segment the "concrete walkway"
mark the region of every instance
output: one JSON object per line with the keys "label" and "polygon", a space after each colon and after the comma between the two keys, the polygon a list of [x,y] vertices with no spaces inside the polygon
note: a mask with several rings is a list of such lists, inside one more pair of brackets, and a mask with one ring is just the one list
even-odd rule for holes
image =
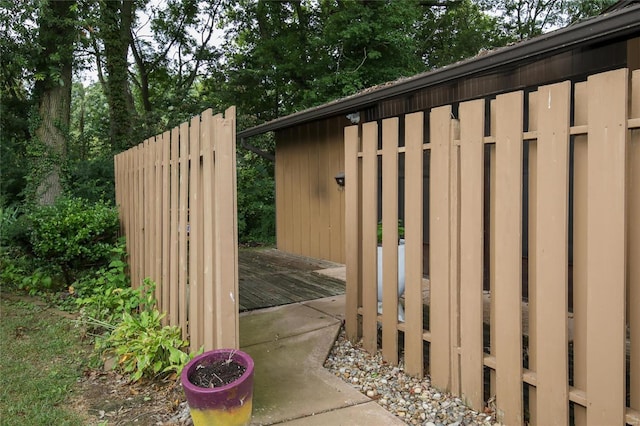
{"label": "concrete walkway", "polygon": [[336,338],[343,316],[345,295],[248,312],[240,316],[240,348],[251,355],[255,363],[252,425],[271,425],[276,424],[302,426],[349,425],[404,425],[401,421],[351,386],[324,369],[323,364]]}

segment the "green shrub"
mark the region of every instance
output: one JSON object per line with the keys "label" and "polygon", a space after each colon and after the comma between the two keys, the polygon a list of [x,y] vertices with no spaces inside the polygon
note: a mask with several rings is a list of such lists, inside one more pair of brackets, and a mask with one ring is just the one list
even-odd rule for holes
{"label": "green shrub", "polygon": [[103,200],[113,203],[115,202],[114,167],[113,157],[109,155],[86,160],[80,160],[70,164],[68,171],[68,178],[66,185],[68,193],[75,197],[79,197],[94,202]]}
{"label": "green shrub", "polygon": [[152,378],[159,375],[174,372],[178,375],[191,357],[184,351],[188,346],[188,342],[181,339],[181,329],[176,326],[162,326],[161,321],[164,316],[154,309],[152,310],[144,310],[137,314],[124,313],[122,320],[103,342],[103,349],[112,348],[118,358],[117,368],[124,373],[130,375],[131,381],[137,381],[143,377]]}
{"label": "green shrub", "polygon": [[117,232],[119,226],[117,209],[103,202],[93,204],[78,198],[64,198],[57,201],[54,205],[38,207],[28,214],[30,248],[36,260],[45,265],[50,265],[61,268],[66,285],[70,285],[75,279],[78,273],[85,269],[99,265],[107,261],[112,247],[116,240]]}
{"label": "green shrub", "polygon": [[6,247],[10,242],[9,238],[11,234],[13,228],[18,219],[19,215],[19,210],[17,206],[4,206],[0,205],[0,247]]}
{"label": "green shrub", "polygon": [[154,292],[155,284],[150,281],[145,281],[145,285],[135,289],[131,287],[129,277],[126,272],[127,265],[125,260],[126,256],[124,240],[122,238],[111,250],[111,261],[109,265],[87,275],[73,284],[72,290],[76,297],[75,302],[80,309],[80,314],[79,324],[83,326],[88,334],[99,335],[103,333],[109,328],[116,325],[121,320],[124,313],[137,312],[141,307],[150,308],[155,305]]}

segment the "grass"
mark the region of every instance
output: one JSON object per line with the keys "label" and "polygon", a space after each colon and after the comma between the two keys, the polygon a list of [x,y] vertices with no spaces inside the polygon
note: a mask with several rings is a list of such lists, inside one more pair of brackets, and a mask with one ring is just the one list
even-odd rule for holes
{"label": "grass", "polygon": [[47,307],[24,301],[9,300],[2,298],[0,305],[0,425],[81,425],[86,422],[69,404],[73,397],[74,387],[82,374],[87,354],[79,339],[72,320],[47,311]]}

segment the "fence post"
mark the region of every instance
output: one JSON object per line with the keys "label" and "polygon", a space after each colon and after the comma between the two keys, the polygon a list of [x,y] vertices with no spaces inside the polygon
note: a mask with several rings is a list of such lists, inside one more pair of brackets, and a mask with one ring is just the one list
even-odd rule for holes
{"label": "fence post", "polygon": [[[627,202],[628,234],[628,261],[627,265],[628,271],[628,294],[627,307],[629,314],[629,326],[631,331],[630,386],[630,406],[640,413],[640,309],[636,309],[640,304],[640,262],[630,260],[640,258],[640,221],[631,218],[640,218],[640,129],[637,128],[631,131],[631,138],[628,156],[628,182],[627,193],[629,198]],[[640,70],[634,70],[632,76],[632,87],[631,118],[640,119]]]}
{"label": "fence post", "polygon": [[430,187],[430,212],[429,216],[430,244],[429,250],[430,282],[429,322],[432,339],[430,349],[430,373],[433,385],[437,388],[443,390],[451,390],[451,331],[450,326],[451,268],[451,205],[450,194],[451,177],[450,173],[452,140],[451,105],[432,109],[430,116],[430,142],[431,146]]}
{"label": "fence post", "polygon": [[568,378],[568,270],[568,209],[569,187],[569,131],[571,86],[569,81],[554,85],[541,87],[538,91],[537,160],[536,210],[537,210],[535,267],[536,271],[536,329],[537,417],[538,424],[569,424]]}
{"label": "fence post", "polygon": [[423,268],[423,199],[424,153],[423,149],[424,137],[424,112],[418,112],[405,116],[405,242],[405,317],[406,321],[405,338],[405,369],[408,374],[420,377],[423,375],[423,299],[422,290]]}
{"label": "fence post", "polygon": [[522,333],[521,314],[522,292],[521,278],[522,264],[522,153],[523,131],[523,93],[520,91],[498,96],[496,100],[496,171],[495,216],[496,228],[492,231],[495,242],[495,294],[495,337],[497,412],[498,421],[508,424],[522,424]]}
{"label": "fence post", "polygon": [[622,69],[588,77],[588,147],[587,246],[587,366],[587,424],[624,424],[625,404],[625,315],[624,311],[626,262],[625,237],[625,187],[626,181],[625,166],[626,162],[628,90],[628,69]]}
{"label": "fence post", "polygon": [[382,280],[382,301],[383,305],[382,318],[382,354],[384,359],[394,366],[398,364],[398,352],[397,348],[398,336],[398,266],[398,206],[398,144],[399,120],[396,116],[382,121],[382,230],[382,259],[377,260],[382,262],[382,277],[378,277],[378,281]]}
{"label": "fence post", "polygon": [[359,253],[361,240],[359,230],[361,213],[359,209],[360,188],[358,166],[359,136],[359,126],[350,126],[345,128],[345,227],[346,233],[345,237],[346,285],[345,318],[345,326],[347,338],[352,341],[356,341],[359,337],[358,326],[358,296],[361,284],[361,274]]}
{"label": "fence post", "polygon": [[461,392],[474,410],[481,410],[484,404],[483,393],[483,271],[484,169],[484,100],[478,100],[460,104],[459,108],[461,132],[460,153],[461,158],[460,229],[460,313],[461,380]]}
{"label": "fence post", "polygon": [[216,245],[214,250],[215,256],[215,306],[214,310],[215,318],[215,344],[217,348],[239,348],[239,320],[238,316],[239,306],[238,275],[236,205],[236,172],[235,107],[231,107],[225,111],[225,117],[218,115],[214,118],[213,143],[215,168],[213,179],[215,199],[215,207],[214,241]]}
{"label": "fence post", "polygon": [[376,265],[377,249],[377,206],[378,196],[377,192],[378,172],[377,148],[378,144],[378,124],[373,122],[363,124],[363,137],[362,146],[363,150],[362,167],[363,171],[362,214],[362,242],[363,248],[362,277],[363,287],[362,291],[363,315],[363,346],[368,352],[375,354],[377,350],[377,269]]}

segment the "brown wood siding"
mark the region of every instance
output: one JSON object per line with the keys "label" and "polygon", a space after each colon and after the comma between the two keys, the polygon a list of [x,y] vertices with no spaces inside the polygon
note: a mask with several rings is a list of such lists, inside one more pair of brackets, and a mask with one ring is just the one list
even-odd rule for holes
{"label": "brown wood siding", "polygon": [[637,69],[640,58],[640,38],[626,40],[564,52],[547,58],[536,60],[517,66],[507,65],[495,70],[469,78],[441,84],[436,87],[430,87],[399,97],[382,101],[364,112],[364,122],[386,118],[480,97],[494,95],[518,89],[528,88],[569,79],[575,81],[583,80],[590,74],[627,66],[632,70]]}
{"label": "brown wood siding", "polygon": [[277,226],[276,235],[278,248],[286,252],[343,263],[344,259],[344,193],[335,182],[334,176],[344,170],[344,151],[343,128],[349,123],[343,116],[282,130],[276,133],[276,194]]}

